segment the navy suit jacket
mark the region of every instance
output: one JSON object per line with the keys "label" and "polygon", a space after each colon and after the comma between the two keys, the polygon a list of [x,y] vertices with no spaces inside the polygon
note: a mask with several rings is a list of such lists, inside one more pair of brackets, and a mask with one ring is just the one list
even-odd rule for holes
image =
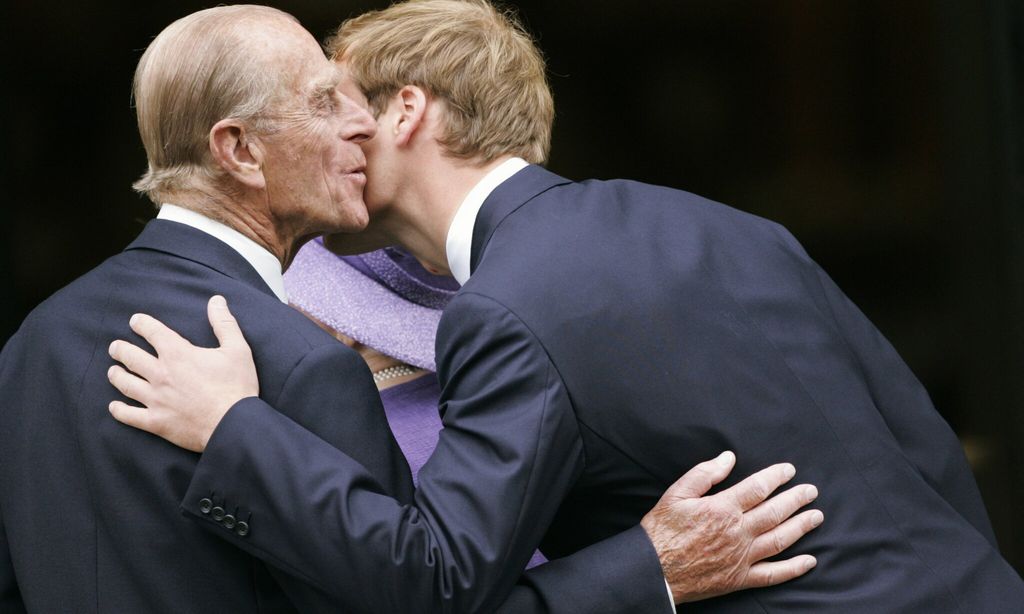
{"label": "navy suit jacket", "polygon": [[[52,296],[31,313],[0,356],[0,612],[136,612],[159,613],[332,611],[327,595],[304,581],[275,571],[273,579],[265,565],[183,518],[178,508],[199,456],[114,421],[106,407],[118,395],[104,375],[112,363],[106,348],[116,337],[144,344],[128,327],[129,316],[140,311],[155,315],[197,345],[217,345],[204,313],[210,295],[224,294],[253,348],[263,398],[327,442],[345,450],[375,477],[363,483],[369,491],[388,492],[407,500],[412,491],[408,468],[392,436],[364,360],[276,298],[252,267],[227,245],[202,232],[174,222],[155,219],[128,248]],[[238,536],[272,530],[271,519],[239,512],[227,491],[205,493],[231,520],[217,528]]]}
{"label": "navy suit jacket", "polygon": [[[534,165],[497,187],[483,205],[473,230],[472,276],[445,310],[436,341],[444,428],[436,451],[423,469],[413,506],[367,504],[358,465],[295,428],[260,428],[307,452],[304,459],[283,453],[261,461],[253,424],[271,424],[274,413],[256,400],[233,407],[214,435],[193,480],[185,507],[202,520],[193,500],[231,479],[245,486],[246,505],[259,509],[283,505],[290,496],[306,503],[258,545],[267,552],[282,553],[282,543],[313,532],[323,538],[292,563],[312,577],[348,576],[390,552],[414,552],[444,568],[434,580],[456,589],[469,578],[497,587],[488,595],[457,602],[468,610],[488,611],[536,546],[554,559],[600,542],[610,560],[599,578],[562,583],[564,600],[547,580],[560,576],[558,567],[531,582],[547,606],[573,600],[588,585],[599,605],[578,603],[578,611],[655,611],[656,564],[644,558],[636,524],[671,482],[696,463],[729,448],[738,452],[738,466],[725,486],[769,464],[788,460],[797,466],[800,480],[819,485],[826,522],[791,550],[815,554],[819,567],[793,582],[687,605],[687,611],[1010,612],[1024,604],[1024,584],[999,554],[987,515],[957,439],[897,353],[781,226],[684,192],[625,181],[573,183]],[[633,592],[608,583],[612,563],[632,555]],[[371,532],[381,551],[356,562],[346,552]],[[273,488],[262,476],[288,472],[288,491]],[[432,588],[404,582],[396,588],[408,595],[426,595]],[[614,536],[634,539],[629,546],[599,541]]]}
{"label": "navy suit jacket", "polygon": [[[276,298],[253,268],[235,251],[210,235],[175,222],[155,219],[127,249],[68,286],[36,308],[0,354],[0,576],[0,612],[277,612],[400,611],[389,606],[405,587],[387,582],[388,572],[407,554],[399,551],[379,563],[385,571],[363,565],[361,575],[320,583],[287,560],[302,560],[330,538],[312,529],[287,542],[275,541],[275,552],[257,552],[272,568],[205,531],[246,543],[275,538],[276,528],[306,506],[305,493],[287,484],[287,474],[266,473],[262,487],[286,493],[280,507],[256,509],[245,505],[247,491],[231,478],[195,497],[209,521],[202,527],[181,517],[178,509],[199,457],[148,434],[117,423],[108,413],[107,404],[120,395],[106,380],[108,343],[119,337],[149,347],[127,327],[133,313],[150,313],[199,346],[217,345],[204,313],[210,295],[224,294],[251,345],[259,377],[261,398],[281,411],[274,416],[291,427],[306,429],[318,444],[343,452],[358,465],[360,492],[367,500],[408,503],[412,496],[411,474],[388,426],[377,389],[362,358]],[[592,576],[593,560],[601,562],[630,538],[626,535],[596,547],[560,567],[568,577]],[[301,448],[274,449],[277,440],[251,423],[250,439],[262,460],[294,454],[307,469],[314,465]],[[525,577],[507,599],[504,612],[527,612],[543,608],[543,596]],[[383,534],[364,537],[378,543]],[[628,576],[617,575],[616,582],[629,582]],[[359,561],[359,551],[344,554]],[[578,601],[594,598],[587,592]]]}

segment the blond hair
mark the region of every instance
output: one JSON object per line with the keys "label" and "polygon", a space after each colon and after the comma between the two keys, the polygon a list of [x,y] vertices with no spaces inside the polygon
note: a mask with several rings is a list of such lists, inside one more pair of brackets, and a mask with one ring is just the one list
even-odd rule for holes
{"label": "blond hair", "polygon": [[254,130],[269,130],[270,124],[260,118],[283,89],[284,76],[278,71],[267,70],[265,57],[257,52],[247,35],[253,26],[270,18],[296,19],[286,13],[269,7],[250,5],[216,7],[196,12],[176,21],[162,31],[148,47],[140,60],[134,77],[133,92],[140,135],[147,154],[148,170],[133,186],[135,190],[146,195],[156,204],[167,201],[169,196],[184,191],[208,189],[224,176],[213,163],[209,148],[209,131],[221,119],[234,118],[249,122]]}
{"label": "blond hair", "polygon": [[547,159],[554,112],[543,56],[513,14],[498,10],[487,0],[409,0],[382,10],[370,12],[344,22],[326,44],[332,59],[345,61],[357,86],[365,93],[375,114],[379,116],[391,98],[405,85],[417,85],[431,95],[445,101],[445,131],[440,141],[449,155],[486,163],[504,155],[516,155],[536,164]]}

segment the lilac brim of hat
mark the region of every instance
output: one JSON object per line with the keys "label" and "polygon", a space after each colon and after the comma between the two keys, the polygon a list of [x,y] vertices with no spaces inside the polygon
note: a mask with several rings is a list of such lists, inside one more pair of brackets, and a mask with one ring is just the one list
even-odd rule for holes
{"label": "lilac brim of hat", "polygon": [[409,255],[403,251],[391,248],[354,256],[339,257],[325,248],[319,239],[306,244],[298,253],[283,278],[290,303],[332,328],[374,349],[414,366],[435,371],[434,342],[441,311],[460,286],[452,278],[434,276],[427,272]]}

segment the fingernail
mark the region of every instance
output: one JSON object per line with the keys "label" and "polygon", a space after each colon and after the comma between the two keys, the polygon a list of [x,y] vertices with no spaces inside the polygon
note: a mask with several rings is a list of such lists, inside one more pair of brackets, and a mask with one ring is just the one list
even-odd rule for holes
{"label": "fingernail", "polygon": [[118,341],[114,340],[108,347],[108,355],[112,356],[115,352],[115,347],[118,342]]}
{"label": "fingernail", "polygon": [[823,518],[823,513],[819,511],[815,511],[811,516],[810,521],[812,526],[816,527],[820,525],[823,521],[824,517]]}
{"label": "fingernail", "polygon": [[814,500],[818,495],[818,491],[816,487],[812,485],[809,485],[804,488],[805,498],[809,501]]}
{"label": "fingernail", "polygon": [[112,375],[114,371],[115,366],[112,366],[108,368],[107,374],[108,380],[112,380]]}
{"label": "fingernail", "polygon": [[817,560],[813,557],[809,557],[805,561],[804,566],[805,570],[809,570],[815,567]]}
{"label": "fingernail", "polygon": [[783,474],[787,479],[791,478],[795,475],[796,471],[795,467],[791,464],[786,463],[783,467]]}
{"label": "fingernail", "polygon": [[139,314],[136,314],[132,315],[129,321],[130,326],[134,326],[137,322],[139,317]]}
{"label": "fingernail", "polygon": [[733,453],[730,451],[725,451],[717,457],[716,461],[720,466],[725,467],[729,467],[733,463],[734,457]]}
{"label": "fingernail", "polygon": [[210,300],[211,305],[218,307],[226,307],[226,301],[223,296],[215,295]]}

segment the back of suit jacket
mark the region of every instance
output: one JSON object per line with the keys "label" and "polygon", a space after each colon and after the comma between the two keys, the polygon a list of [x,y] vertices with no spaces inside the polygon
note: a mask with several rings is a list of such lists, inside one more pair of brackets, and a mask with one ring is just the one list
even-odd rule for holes
{"label": "back of suit jacket", "polygon": [[[578,450],[558,463],[575,467],[569,480],[525,484],[527,502],[535,489],[549,500],[553,519],[541,549],[551,557],[570,552],[634,525],[680,473],[728,448],[739,457],[734,480],[776,461],[793,462],[800,480],[818,485],[826,522],[792,549],[816,555],[819,566],[806,576],[776,587],[693,604],[687,608],[727,611],[1010,611],[1024,603],[1024,584],[997,552],[988,518],[956,437],[932,407],[928,396],[892,348],[781,226],[686,193],[627,181],[572,183],[532,166],[497,188],[484,205],[474,227],[473,275],[445,312],[438,338],[439,372],[453,423],[473,414],[462,401],[469,394],[479,408],[529,388],[543,392],[543,402],[519,403],[544,418],[535,424],[553,424],[568,412],[575,428],[542,426],[507,438],[539,437],[536,449],[573,446]],[[499,379],[519,376],[477,368],[490,356],[505,355],[505,364],[529,353],[545,364],[531,379],[503,389]]]}
{"label": "back of suit jacket", "polygon": [[[332,445],[343,449],[382,481],[374,487],[407,499],[412,491],[407,468],[389,430],[376,391],[361,359],[292,309],[279,301],[245,260],[225,244],[197,230],[172,222],[153,220],[130,247],[48,299],[31,314],[0,355],[0,601],[1,611],[77,612],[251,612],[327,610],[322,592],[302,579],[276,572],[272,579],[264,565],[182,517],[178,510],[199,456],[112,420],[106,405],[118,395],[106,380],[108,343],[118,338],[141,342],[127,327],[130,315],[140,312],[154,315],[197,345],[217,345],[204,314],[208,298],[217,293],[225,296],[254,351],[263,398]],[[258,532],[270,518],[255,517],[240,504],[241,495],[228,491],[205,494],[231,521],[218,523],[218,530],[241,534]]]}

